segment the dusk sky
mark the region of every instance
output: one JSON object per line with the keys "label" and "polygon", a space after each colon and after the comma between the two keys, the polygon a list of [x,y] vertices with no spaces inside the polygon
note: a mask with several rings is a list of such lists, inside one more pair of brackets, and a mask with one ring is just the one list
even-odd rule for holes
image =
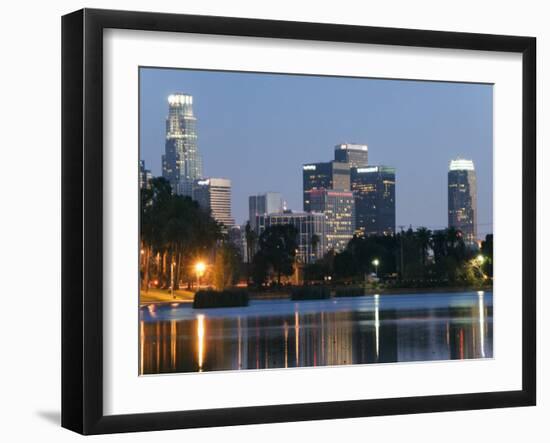
{"label": "dusk sky", "polygon": [[280,192],[291,210],[302,211],[302,163],[333,160],[334,145],[341,143],[360,143],[369,145],[369,163],[396,167],[396,225],[435,228],[447,227],[447,174],[449,161],[458,156],[474,160],[478,186],[478,237],[492,231],[493,133],[493,89],[491,85],[288,75],[255,74],[188,70],[141,68],[140,87],[140,157],[155,176],[162,174],[161,157],[164,152],[165,122],[168,110],[167,96],[173,92],[192,94],[197,122],[198,144],[203,160],[204,177],[224,177],[232,180],[232,211],[237,223],[242,224],[248,217],[248,196],[268,191]]}

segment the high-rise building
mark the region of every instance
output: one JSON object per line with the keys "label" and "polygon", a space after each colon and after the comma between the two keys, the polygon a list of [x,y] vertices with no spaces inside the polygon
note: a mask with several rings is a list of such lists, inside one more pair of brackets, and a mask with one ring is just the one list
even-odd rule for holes
{"label": "high-rise building", "polygon": [[139,185],[140,189],[147,188],[149,187],[150,182],[152,178],[152,174],[150,170],[146,169],[145,166],[144,160],[139,160]]}
{"label": "high-rise building", "polygon": [[194,181],[193,187],[192,198],[198,202],[200,206],[211,211],[212,217],[219,223],[223,224],[226,232],[236,223],[231,214],[231,180],[223,178],[207,178]]}
{"label": "high-rise building", "polygon": [[351,191],[318,189],[312,190],[309,194],[311,211],[325,214],[326,220],[326,226],[327,250],[333,249],[337,252],[344,250],[350,240],[353,236],[355,228],[355,205],[354,196]]}
{"label": "high-rise building", "polygon": [[383,166],[367,166],[369,167],[351,168],[351,187],[355,196],[356,207],[355,208],[355,227],[358,235],[390,235],[395,233],[396,217],[395,192],[395,185],[396,181],[394,168]]}
{"label": "high-rise building", "polygon": [[350,191],[350,171],[349,164],[345,162],[330,161],[332,162],[324,162],[307,164],[303,165],[303,209],[307,212],[311,211],[310,204],[310,194],[312,190],[330,189],[346,191]]}
{"label": "high-rise building", "polygon": [[165,153],[162,157],[163,175],[171,184],[173,192],[182,195],[192,196],[193,181],[202,178],[202,162],[197,143],[196,119],[193,113],[193,97],[187,94],[175,93],[168,96],[168,115],[166,119],[166,130]]}
{"label": "high-rise building", "polygon": [[259,234],[263,233],[266,228],[276,225],[291,225],[295,227],[298,233],[297,241],[298,245],[297,260],[301,263],[313,263],[322,257],[326,251],[326,218],[324,214],[311,212],[307,213],[294,213],[290,211],[285,211],[284,213],[260,215],[256,217],[256,224]]}
{"label": "high-rise building", "polygon": [[475,168],[472,160],[458,158],[451,161],[449,165],[448,178],[448,226],[458,229],[462,232],[466,243],[473,244],[477,239],[477,189]]}
{"label": "high-rise building", "polygon": [[283,212],[283,201],[280,193],[272,192],[267,192],[267,193],[249,196],[249,221],[252,229],[256,229],[256,216],[261,215]]}
{"label": "high-rise building", "polygon": [[366,167],[368,164],[368,146],[365,144],[357,144],[346,143],[342,144],[335,145],[334,161],[348,163],[350,167]]}

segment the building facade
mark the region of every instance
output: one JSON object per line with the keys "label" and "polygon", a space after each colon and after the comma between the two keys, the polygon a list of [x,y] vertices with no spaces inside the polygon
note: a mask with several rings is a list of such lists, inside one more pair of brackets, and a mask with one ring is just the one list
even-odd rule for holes
{"label": "building facade", "polygon": [[313,212],[323,213],[326,218],[326,241],[328,250],[333,250],[337,252],[343,251],[354,234],[355,228],[355,200],[352,191],[319,189],[310,191],[310,207]]}
{"label": "building facade", "polygon": [[249,196],[249,222],[252,229],[256,230],[256,216],[263,215],[274,213],[279,213],[283,212],[283,200],[280,193],[272,192],[267,192],[267,193]]}
{"label": "building facade", "polygon": [[284,225],[288,224],[294,226],[298,232],[298,242],[297,262],[306,264],[313,263],[322,257],[327,250],[326,243],[326,218],[324,214],[314,213],[293,213],[288,211],[283,213],[262,215],[256,216],[256,224],[259,234],[263,233],[267,227],[278,225]]}
{"label": "building facade", "polygon": [[364,144],[358,144],[344,143],[344,144],[335,145],[334,160],[338,162],[348,163],[350,167],[356,167],[354,168],[365,167],[368,165],[368,146]]}
{"label": "building facade", "polygon": [[197,140],[196,119],[193,113],[193,97],[187,94],[175,93],[168,96],[168,115],[166,119],[166,130],[165,153],[162,157],[163,177],[170,182],[173,192],[177,194],[191,196],[194,181],[202,177],[202,160],[198,149]]}
{"label": "building facade", "polygon": [[348,163],[344,162],[330,161],[332,162],[324,162],[307,164],[303,165],[303,208],[305,212],[311,211],[310,200],[310,192],[317,190],[335,190],[350,191],[350,168]]}
{"label": "building facade", "polygon": [[145,165],[144,160],[139,160],[139,185],[140,189],[149,188],[151,179],[153,178],[150,170],[146,169]]}
{"label": "building facade", "polygon": [[475,168],[472,160],[458,158],[451,161],[449,165],[448,178],[448,226],[462,231],[466,243],[473,244],[477,239],[477,186]]}
{"label": "building facade", "polygon": [[207,178],[198,180],[193,183],[192,194],[193,199],[197,201],[200,206],[211,211],[211,215],[217,222],[222,224],[226,233],[227,231],[236,224],[231,214],[231,180],[223,178]]}
{"label": "building facade", "polygon": [[369,167],[351,168],[351,187],[355,196],[355,225],[356,233],[361,236],[376,235],[391,235],[395,233],[396,217],[395,190],[396,177],[395,176],[395,168],[384,166],[367,166]]}

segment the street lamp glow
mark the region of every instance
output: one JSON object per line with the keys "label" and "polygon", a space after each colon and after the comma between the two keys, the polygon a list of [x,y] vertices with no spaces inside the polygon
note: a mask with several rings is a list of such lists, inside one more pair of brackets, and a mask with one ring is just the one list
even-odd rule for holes
{"label": "street lamp glow", "polygon": [[195,264],[195,269],[196,273],[200,275],[203,274],[206,268],[206,266],[204,262],[203,262],[200,261]]}
{"label": "street lamp glow", "polygon": [[485,257],[481,254],[476,257],[477,262],[481,265],[484,263],[485,259]]}
{"label": "street lamp glow", "polygon": [[199,261],[195,264],[194,268],[196,273],[197,279],[197,290],[201,289],[200,288],[200,279],[201,277],[204,273],[206,269],[206,265],[204,262],[200,261]]}
{"label": "street lamp glow", "polygon": [[377,278],[378,276],[378,268],[380,261],[379,263],[379,259],[375,258],[372,262],[373,266],[374,264],[375,270],[375,274]]}

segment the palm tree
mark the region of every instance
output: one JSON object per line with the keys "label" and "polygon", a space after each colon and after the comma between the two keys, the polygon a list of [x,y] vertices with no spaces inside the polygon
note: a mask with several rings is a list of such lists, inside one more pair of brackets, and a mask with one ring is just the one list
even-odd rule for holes
{"label": "palm tree", "polygon": [[245,235],[247,246],[247,261],[250,263],[254,254],[256,249],[256,245],[258,237],[256,231],[252,229],[249,221],[248,221],[245,228]]}

